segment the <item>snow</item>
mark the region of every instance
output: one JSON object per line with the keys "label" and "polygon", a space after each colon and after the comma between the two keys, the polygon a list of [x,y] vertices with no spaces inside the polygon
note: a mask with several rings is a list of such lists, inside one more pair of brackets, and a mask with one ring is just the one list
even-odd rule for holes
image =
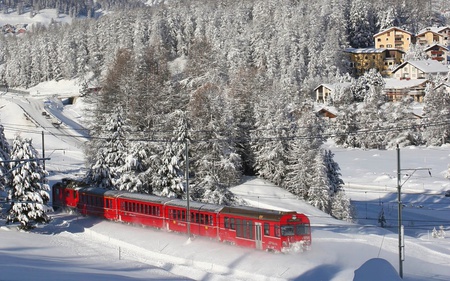
{"label": "snow", "polygon": [[[231,190],[252,206],[303,212],[310,217],[312,225],[312,249],[305,253],[275,254],[223,244],[213,240],[197,237],[189,239],[186,235],[102,220],[69,213],[48,213],[53,219],[49,225],[42,225],[30,232],[20,232],[0,218],[0,262],[2,266],[1,280],[10,280],[170,280],[321,280],[346,281],[400,280],[398,275],[397,192],[397,152],[393,150],[369,150],[336,148],[333,143],[326,143],[327,147],[335,153],[335,161],[340,165],[346,192],[356,208],[358,221],[354,223],[339,221],[299,200],[284,190],[260,179],[250,178]],[[441,147],[408,147],[400,149],[401,176],[405,243],[404,280],[416,281],[423,280],[439,281],[450,280],[450,237],[433,238],[430,233],[441,226],[449,233],[450,198],[443,195],[450,187],[450,182],[446,175],[450,161],[450,145]],[[12,140],[16,134],[32,138],[34,147],[39,151],[44,149],[46,157],[52,158],[46,164],[51,186],[63,177],[76,176],[84,173],[83,143],[86,139],[81,131],[83,120],[82,109],[85,105],[82,98],[76,99],[76,104],[63,106],[55,99],[78,95],[80,87],[76,82],[63,80],[58,82],[47,82],[27,90],[31,95],[0,94],[0,123],[4,126],[7,139]],[[0,24],[49,22],[56,12],[44,10],[31,20],[28,14],[19,20],[11,14],[0,14]],[[45,100],[46,110],[63,124],[57,129],[42,114]],[[381,209],[385,213],[387,228],[381,228],[377,221]],[[172,66],[181,69],[183,60]],[[25,110],[34,122],[24,118]],[[41,133],[44,132],[44,148]]]}

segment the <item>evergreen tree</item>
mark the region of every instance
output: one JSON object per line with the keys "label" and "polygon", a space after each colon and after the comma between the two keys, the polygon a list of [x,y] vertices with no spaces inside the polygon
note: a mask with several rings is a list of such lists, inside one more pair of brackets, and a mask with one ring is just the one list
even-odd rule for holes
{"label": "evergreen tree", "polygon": [[178,110],[167,116],[168,124],[171,124],[170,128],[172,132],[171,138],[163,142],[158,152],[150,157],[152,158],[151,169],[153,170],[152,181],[153,192],[158,195],[163,196],[181,198],[184,194],[184,188],[183,183],[185,176],[185,172],[183,168],[185,164],[185,147],[187,128],[186,113],[180,110]]}
{"label": "evergreen tree", "polygon": [[[319,185],[318,181],[323,179],[317,174],[320,170],[314,170],[310,163],[314,163],[317,154],[324,140],[323,135],[323,122],[313,111],[312,104],[306,102],[298,109],[291,113],[296,120],[292,132],[294,134],[289,136],[291,139],[287,153],[288,157],[288,163],[286,169],[286,177],[282,184],[282,187],[294,194],[308,201],[310,196],[312,195],[309,189],[314,185]],[[321,193],[321,190],[313,190]],[[326,180],[326,174],[322,174],[325,178]]]}
{"label": "evergreen tree", "polygon": [[445,91],[444,87],[440,87],[434,90],[430,84],[426,90],[424,101],[423,115],[426,118],[422,119],[423,131],[423,138],[427,145],[439,146],[450,142],[450,123],[447,121],[450,120],[450,95]]}
{"label": "evergreen tree", "polygon": [[[10,147],[7,141],[4,133],[4,129],[3,125],[0,124],[0,159],[1,161],[5,161],[10,160]],[[4,162],[0,162],[0,190],[4,190],[8,180],[7,173],[9,169],[8,168],[8,164]]]}
{"label": "evergreen tree", "polygon": [[[11,187],[8,191],[8,198],[12,203],[7,215],[7,223],[16,222],[20,223],[19,229],[29,230],[34,227],[36,223],[46,223],[50,220],[45,212],[44,207],[48,202],[50,197],[48,192],[50,189],[46,181],[45,177],[47,173],[41,165],[40,161],[35,160],[38,156],[37,152],[33,147],[30,139],[23,139],[18,135],[14,140],[11,152],[11,160],[18,160],[20,161],[10,163],[10,167],[11,171],[10,178]],[[22,162],[19,160],[28,160]]]}

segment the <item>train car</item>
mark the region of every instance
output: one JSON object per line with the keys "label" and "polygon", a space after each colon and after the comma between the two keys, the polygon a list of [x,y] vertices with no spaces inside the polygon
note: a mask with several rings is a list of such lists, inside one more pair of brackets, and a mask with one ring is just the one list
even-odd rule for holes
{"label": "train car", "polygon": [[192,235],[208,237],[216,239],[219,237],[218,230],[218,215],[223,206],[203,203],[192,201],[190,202],[189,211],[190,215],[188,223],[187,210],[187,201],[179,199],[175,199],[167,202],[165,205],[165,212],[167,215],[167,230],[173,231],[187,233],[189,226],[189,231]]}
{"label": "train car", "polygon": [[86,187],[88,188],[82,188],[78,190],[79,200],[77,206],[78,211],[83,215],[89,215],[101,217],[110,220],[119,220],[118,212],[118,208],[117,197],[121,195],[124,191],[111,190],[100,188]]}
{"label": "train car", "polygon": [[165,228],[165,217],[164,204],[172,199],[169,198],[156,196],[152,195],[135,193],[127,193],[129,192],[120,194],[117,198],[118,218],[119,221],[135,224],[139,224],[157,228]]}
{"label": "train car", "polygon": [[76,209],[79,199],[78,192],[81,188],[69,180],[63,179],[64,180],[53,185],[52,192],[52,206],[55,210],[60,209],[72,209],[72,210]]}
{"label": "train car", "polygon": [[219,218],[219,240],[237,245],[270,251],[278,251],[285,252],[290,251],[309,250],[311,243],[311,235],[309,219],[305,215],[297,213],[293,211],[280,211],[256,208],[245,206],[226,206],[221,210]]}

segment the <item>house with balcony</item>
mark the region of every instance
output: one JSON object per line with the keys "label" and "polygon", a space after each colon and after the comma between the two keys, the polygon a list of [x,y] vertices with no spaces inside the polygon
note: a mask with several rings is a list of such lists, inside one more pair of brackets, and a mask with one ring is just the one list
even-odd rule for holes
{"label": "house with balcony", "polygon": [[444,46],[448,46],[450,42],[450,27],[444,26],[442,27],[428,27],[424,29],[423,29],[416,34],[416,39],[415,40],[416,44],[423,46],[430,46],[435,44],[439,44]]}
{"label": "house with balcony", "polygon": [[412,98],[417,102],[422,102],[425,95],[425,91],[426,85],[431,82],[426,79],[407,79],[409,80],[404,79],[400,80],[392,78],[387,78],[389,79],[384,79],[385,83],[383,91],[386,96],[386,100],[389,101],[394,102],[402,100],[404,97],[408,96]]}
{"label": "house with balcony", "polygon": [[430,46],[425,48],[424,50],[428,56],[431,60],[435,60],[444,64],[448,64],[448,62],[449,48],[445,46],[438,44],[434,44]]}
{"label": "house with balcony", "polygon": [[393,70],[392,73],[393,78],[401,80],[406,79],[404,80],[415,79],[427,79],[431,77],[441,76],[444,77],[448,76],[449,68],[445,65],[444,65],[436,60],[419,60],[417,61],[407,61],[403,63]]}
{"label": "house with balcony", "polygon": [[390,76],[393,69],[397,66],[403,62],[404,51],[403,50],[379,48],[381,49],[373,48],[348,48],[343,51],[348,54],[349,58],[350,66],[352,70],[352,76],[359,76],[363,74],[371,69],[376,69],[383,76]]}
{"label": "house with balcony", "polygon": [[376,48],[396,49],[400,50],[405,51],[409,50],[410,46],[413,42],[414,38],[413,34],[403,29],[396,27],[391,27],[380,32],[374,35],[375,47]]}
{"label": "house with balcony", "polygon": [[344,83],[339,83],[329,84],[325,83],[318,86],[314,89],[314,93],[316,102],[321,103],[327,103],[332,101],[333,97],[333,95],[339,91],[343,91],[347,90],[350,86],[351,84],[348,82],[342,82]]}

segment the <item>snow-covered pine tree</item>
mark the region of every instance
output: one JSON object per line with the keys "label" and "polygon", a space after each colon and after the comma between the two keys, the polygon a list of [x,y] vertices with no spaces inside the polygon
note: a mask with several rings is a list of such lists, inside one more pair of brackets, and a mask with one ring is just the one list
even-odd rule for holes
{"label": "snow-covered pine tree", "polygon": [[332,195],[337,193],[342,190],[344,182],[341,178],[340,168],[337,162],[334,161],[334,153],[330,150],[325,150],[323,153],[323,161],[325,165],[327,174],[328,181],[330,189]]}
{"label": "snow-covered pine tree", "polygon": [[239,181],[241,177],[241,159],[239,155],[236,151],[236,141],[233,135],[233,129],[232,114],[229,113],[226,100],[222,94],[219,87],[211,84],[207,84],[193,92],[189,107],[191,114],[192,131],[196,133],[191,148],[193,157],[190,165],[195,176],[192,197],[200,201],[218,204],[231,205],[235,203],[235,196],[227,189]]}
{"label": "snow-covered pine tree", "polygon": [[20,223],[19,229],[29,230],[34,227],[36,223],[46,223],[50,220],[45,211],[44,207],[48,202],[50,197],[48,192],[50,189],[46,181],[45,177],[47,173],[43,168],[40,161],[32,159],[38,159],[38,154],[32,145],[31,139],[23,139],[18,135],[13,142],[11,153],[11,160],[29,160],[22,162],[11,162],[10,167],[11,173],[9,174],[11,187],[8,190],[8,198],[11,203],[11,207],[8,211],[7,218],[7,223],[16,222]]}
{"label": "snow-covered pine tree", "polygon": [[435,89],[429,84],[426,89],[426,95],[425,93],[423,112],[424,118],[422,119],[423,135],[424,140],[428,146],[439,146],[450,142],[450,123],[447,121],[450,120],[450,95],[445,91],[445,87],[439,87]]}
{"label": "snow-covered pine tree", "polygon": [[[10,160],[10,147],[6,139],[4,132],[4,128],[2,124],[0,124],[0,161]],[[4,162],[0,162],[0,190],[4,190],[5,187],[7,183],[8,178],[6,174],[9,169],[8,168],[8,164]]]}
{"label": "snow-covered pine tree", "polygon": [[349,23],[349,41],[351,46],[357,48],[363,48],[367,47],[372,46],[373,42],[373,34],[375,34],[375,19],[374,12],[372,8],[373,3],[371,1],[361,0],[354,0],[350,2]]}
{"label": "snow-covered pine tree", "polygon": [[107,117],[106,124],[102,127],[101,134],[99,138],[97,150],[95,156],[96,161],[91,166],[86,177],[86,181],[99,187],[104,188],[117,188],[116,183],[120,178],[122,174],[122,170],[125,165],[125,160],[128,154],[127,153],[128,145],[127,140],[129,129],[126,125],[124,120],[122,107],[118,106],[115,113],[111,116]]}
{"label": "snow-covered pine tree", "polygon": [[344,190],[341,190],[336,193],[335,193],[331,199],[331,214],[334,218],[347,221],[352,222],[356,216],[356,212],[354,207],[352,206],[351,201],[346,195]]}
{"label": "snow-covered pine tree", "polygon": [[[282,187],[303,199],[307,200],[311,194],[309,190],[312,186],[316,171],[312,171],[311,163],[314,163],[316,155],[318,151],[323,143],[323,121],[317,116],[313,110],[313,105],[306,101],[304,104],[295,109],[290,113],[296,124],[293,124],[292,133],[288,138],[290,139],[287,155],[288,155],[288,164],[286,167],[286,177],[282,184]],[[326,172],[324,176],[326,179]]]}
{"label": "snow-covered pine tree", "polygon": [[161,144],[158,151],[153,155],[151,157],[152,161],[150,169],[152,170],[151,180],[153,191],[153,193],[161,196],[181,198],[185,193],[183,184],[185,176],[185,171],[183,168],[185,164],[185,144],[188,132],[187,127],[186,112],[179,110],[167,115],[167,126],[166,131],[172,131],[172,136]]}
{"label": "snow-covered pine tree", "polygon": [[252,132],[252,149],[255,156],[255,171],[257,175],[277,185],[281,185],[284,179],[286,171],[286,166],[288,162],[287,157],[288,140],[290,123],[292,121],[288,118],[286,110],[289,105],[287,98],[280,97],[279,99],[273,100],[270,93],[263,94],[258,97],[258,102],[255,106],[255,117],[256,121],[255,128]]}
{"label": "snow-covered pine tree", "polygon": [[311,184],[307,196],[307,201],[313,206],[325,212],[326,213],[331,214],[331,205],[332,191],[330,187],[329,177],[327,175],[327,167],[324,160],[325,156],[325,153],[323,149],[319,149],[321,150],[316,150],[316,154],[313,160],[311,169],[312,175]]}

